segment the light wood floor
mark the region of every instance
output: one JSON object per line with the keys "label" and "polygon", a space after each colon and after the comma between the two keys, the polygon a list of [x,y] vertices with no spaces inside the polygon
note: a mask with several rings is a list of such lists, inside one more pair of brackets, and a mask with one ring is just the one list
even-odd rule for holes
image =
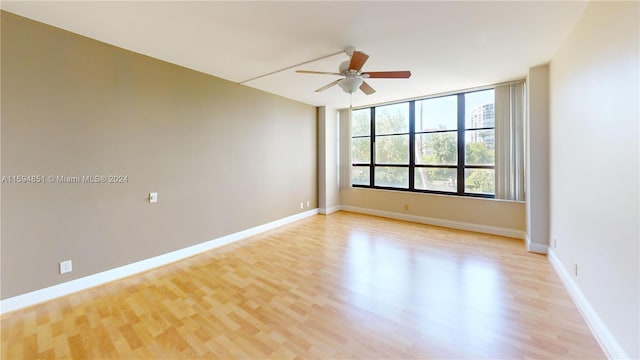
{"label": "light wood floor", "polygon": [[5,315],[1,319],[1,359],[60,358],[273,358],[499,358],[572,359],[605,358],[602,352],[544,256],[527,253],[519,240],[439,228],[343,212],[327,216],[316,216],[149,272]]}

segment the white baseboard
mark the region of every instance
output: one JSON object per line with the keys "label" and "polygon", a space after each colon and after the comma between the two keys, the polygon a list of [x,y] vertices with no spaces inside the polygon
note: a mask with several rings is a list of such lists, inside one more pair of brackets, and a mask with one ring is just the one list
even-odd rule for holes
{"label": "white baseboard", "polygon": [[329,215],[330,214],[341,210],[341,206],[337,205],[339,206],[335,206],[327,208],[319,208],[318,211],[321,214]]}
{"label": "white baseboard", "polygon": [[564,266],[554,253],[553,249],[549,249],[548,254],[549,261],[587,324],[594,336],[609,359],[628,359],[630,358],[598,315]]}
{"label": "white baseboard", "polygon": [[318,208],[307,211],[261,225],[199,244],[184,248],[151,258],[70,281],[9,298],[0,301],[0,314],[20,309],[103,284],[174,262],[212,249],[226,245],[263,232],[318,214]]}
{"label": "white baseboard", "polygon": [[395,219],[431,225],[463,230],[502,236],[516,238],[524,240],[525,238],[525,232],[519,230],[469,223],[419,216],[379,210],[357,207],[341,205],[341,210]]}
{"label": "white baseboard", "polygon": [[531,242],[529,237],[528,234],[525,238],[526,247],[528,252],[532,252],[542,254],[547,254],[548,252],[548,246],[543,244],[535,243]]}

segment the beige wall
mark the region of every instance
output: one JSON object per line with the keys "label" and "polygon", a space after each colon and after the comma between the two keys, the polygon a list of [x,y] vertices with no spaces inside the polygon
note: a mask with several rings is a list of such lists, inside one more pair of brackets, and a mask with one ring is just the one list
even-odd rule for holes
{"label": "beige wall", "polygon": [[550,180],[551,238],[557,238],[557,248],[552,250],[570,274],[573,264],[578,264],[578,274],[573,279],[590,304],[629,358],[640,358],[640,272],[639,129],[640,45],[639,2],[591,2],[569,37],[552,59],[550,67],[551,121],[551,175]]}
{"label": "beige wall", "polygon": [[[350,188],[341,190],[341,205],[398,213],[405,215],[433,218],[448,221],[466,223],[476,225],[501,228],[521,232],[525,231],[525,203],[477,198],[473,198],[382,190],[372,189]],[[407,210],[403,209],[405,204],[409,205]]]}
{"label": "beige wall", "polygon": [[546,253],[549,242],[549,64],[529,68],[527,76],[527,96],[526,167],[526,207],[527,241],[529,250]]}
{"label": "beige wall", "polygon": [[[300,202],[310,200],[310,208],[317,208],[317,137],[315,108],[127,51],[2,12],[1,67],[2,78],[1,175],[69,175],[117,174],[129,176],[127,184],[2,184],[1,259],[1,298],[6,298],[127,264],[199,243],[301,212]],[[58,275],[58,261],[73,259],[73,273]],[[159,202],[151,205],[145,198],[151,190],[159,193]]]}

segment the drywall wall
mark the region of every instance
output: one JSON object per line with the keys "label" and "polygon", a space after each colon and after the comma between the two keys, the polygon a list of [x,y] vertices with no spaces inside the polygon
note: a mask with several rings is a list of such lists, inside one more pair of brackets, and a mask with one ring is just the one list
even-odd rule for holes
{"label": "drywall wall", "polygon": [[530,251],[546,253],[549,242],[549,65],[546,64],[530,68],[527,75],[527,88],[526,157],[525,185],[526,191],[527,246]]}
{"label": "drywall wall", "polygon": [[[525,233],[525,204],[521,202],[439,195],[395,191],[359,188],[347,188],[341,190],[341,205],[347,207],[354,207],[396,213],[411,216],[437,219],[452,222],[466,223],[483,227],[492,227],[510,230],[514,233]],[[407,205],[408,209],[403,208]]]}
{"label": "drywall wall", "polygon": [[607,329],[595,329],[597,333],[611,332],[616,341],[604,344],[610,355],[615,357],[640,358],[640,255],[639,146],[640,30],[638,2],[590,2],[571,34],[552,59],[550,65],[550,128],[551,136],[550,217],[551,239],[557,239],[557,247],[551,250],[569,273],[573,274],[573,263],[578,265],[578,273],[572,279]]}
{"label": "drywall wall", "polygon": [[[2,183],[1,294],[2,299],[96,273],[213,239],[298,213],[317,206],[317,129],[315,108],[105,44],[7,13],[2,11],[1,26],[1,118],[1,176],[33,175],[45,177],[44,183],[20,184],[6,182]],[[63,183],[58,180],[46,181],[49,176],[121,175],[127,177],[124,183]],[[73,273],[58,275],[58,262],[73,259]],[[151,205],[147,200],[148,192],[158,192],[159,202]]]}

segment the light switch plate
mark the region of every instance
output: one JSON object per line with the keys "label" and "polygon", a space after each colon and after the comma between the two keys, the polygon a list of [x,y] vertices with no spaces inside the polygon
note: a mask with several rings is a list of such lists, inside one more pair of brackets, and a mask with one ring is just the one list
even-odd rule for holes
{"label": "light switch plate", "polygon": [[158,201],[158,193],[156,192],[151,192],[149,195],[149,202],[152,203],[157,203]]}

